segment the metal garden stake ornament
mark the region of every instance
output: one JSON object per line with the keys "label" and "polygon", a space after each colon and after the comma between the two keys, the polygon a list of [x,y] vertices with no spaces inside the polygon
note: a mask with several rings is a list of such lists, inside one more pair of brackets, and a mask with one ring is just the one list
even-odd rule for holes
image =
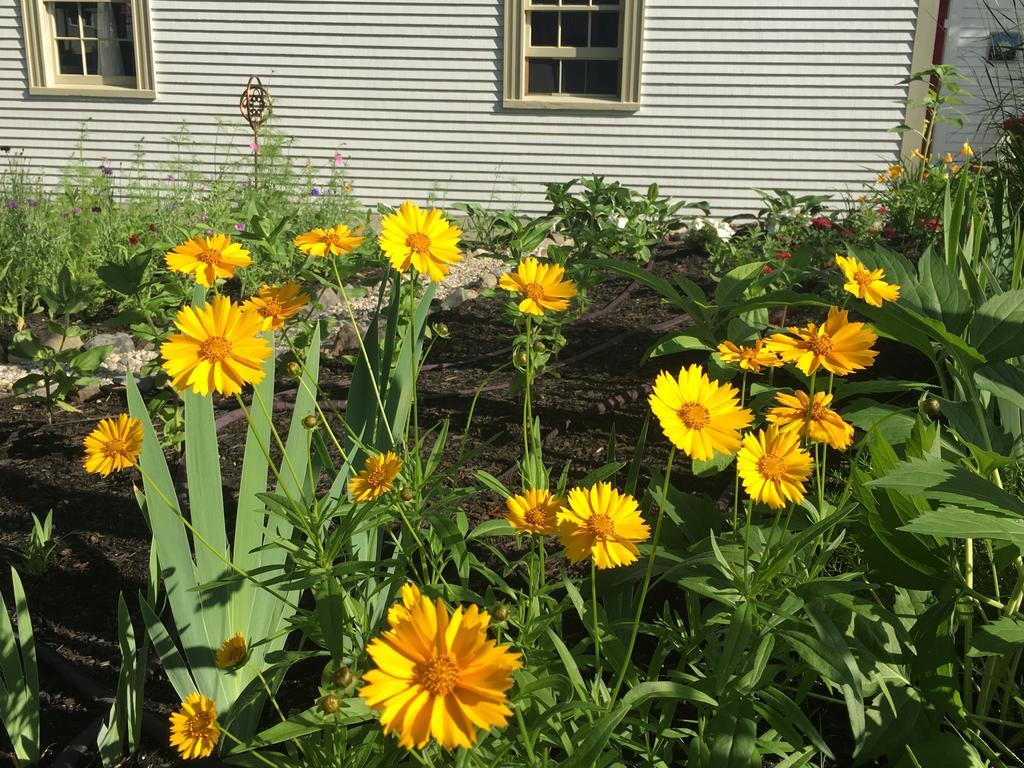
{"label": "metal garden stake ornament", "polygon": [[249,77],[246,87],[240,98],[239,107],[242,116],[248,123],[253,134],[253,149],[254,171],[253,183],[254,187],[258,186],[258,175],[259,137],[260,129],[271,113],[272,105],[272,99],[268,91],[263,85],[259,77],[254,75]]}

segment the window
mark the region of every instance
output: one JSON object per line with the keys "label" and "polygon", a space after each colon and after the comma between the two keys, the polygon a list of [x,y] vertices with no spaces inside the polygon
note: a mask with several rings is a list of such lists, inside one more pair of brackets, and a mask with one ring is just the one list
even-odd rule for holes
{"label": "window", "polygon": [[94,2],[65,2],[53,0],[22,0],[30,95],[61,95],[134,98],[155,98],[148,0],[98,0]]}
{"label": "window", "polygon": [[504,106],[523,108],[610,109],[639,109],[643,0],[505,0]]}

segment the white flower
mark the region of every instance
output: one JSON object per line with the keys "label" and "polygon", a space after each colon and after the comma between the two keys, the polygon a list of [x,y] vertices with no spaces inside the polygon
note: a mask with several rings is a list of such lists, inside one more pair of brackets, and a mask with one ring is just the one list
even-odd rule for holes
{"label": "white flower", "polygon": [[628,219],[625,217],[619,217],[616,221],[616,226],[621,230],[625,229],[625,228],[628,223]]}

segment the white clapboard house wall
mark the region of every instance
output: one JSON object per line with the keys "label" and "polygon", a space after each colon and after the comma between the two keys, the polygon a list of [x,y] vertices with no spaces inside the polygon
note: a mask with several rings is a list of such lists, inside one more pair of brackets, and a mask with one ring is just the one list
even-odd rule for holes
{"label": "white clapboard house wall", "polygon": [[[935,20],[920,14],[917,0],[624,0],[642,6],[637,109],[514,108],[505,104],[506,2],[525,9],[530,0],[149,0],[144,4],[151,31],[153,98],[122,99],[62,93],[43,95],[28,86],[33,52],[26,44],[27,13],[45,12],[46,0],[0,0],[0,143],[22,153],[33,170],[54,181],[73,153],[86,119],[85,156],[119,169],[129,163],[140,141],[153,176],[177,151],[171,140],[184,122],[196,143],[195,161],[206,165],[249,149],[236,104],[249,75],[257,73],[274,97],[275,127],[294,138],[296,163],[310,157],[321,168],[340,148],[358,196],[367,203],[429,198],[516,207],[525,212],[545,210],[544,184],[596,172],[640,188],[656,181],[674,198],[709,201],[718,215],[750,210],[757,203],[751,188],[784,188],[799,194],[857,192],[901,153],[901,137],[889,129],[906,119],[903,101],[917,41],[931,50]],[[239,127],[230,147],[216,143],[218,120]]]}

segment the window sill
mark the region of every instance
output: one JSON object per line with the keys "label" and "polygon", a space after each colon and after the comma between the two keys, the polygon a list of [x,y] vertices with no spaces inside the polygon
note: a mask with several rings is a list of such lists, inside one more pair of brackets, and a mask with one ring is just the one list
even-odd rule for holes
{"label": "window sill", "polygon": [[625,102],[608,99],[564,97],[531,97],[523,99],[503,99],[503,107],[507,109],[550,110],[614,111],[635,112],[639,110],[641,106],[639,102]]}
{"label": "window sill", "polygon": [[133,100],[156,100],[156,91],[152,89],[141,89],[124,87],[92,85],[66,85],[40,86],[29,86],[29,95],[33,96],[56,97],[76,97],[118,99]]}

